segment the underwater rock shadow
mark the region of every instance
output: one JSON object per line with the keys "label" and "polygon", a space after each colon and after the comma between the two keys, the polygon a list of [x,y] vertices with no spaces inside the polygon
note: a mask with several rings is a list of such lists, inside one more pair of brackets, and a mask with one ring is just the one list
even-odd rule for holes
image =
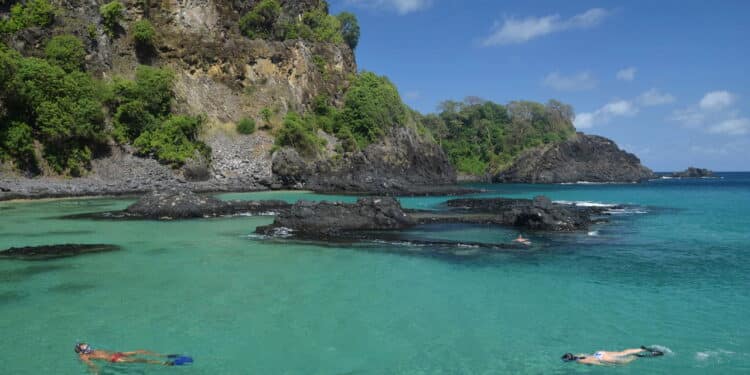
{"label": "underwater rock shadow", "polygon": [[44,265],[36,265],[10,270],[0,271],[0,282],[18,282],[34,276],[40,274],[59,271],[65,269],[73,268],[69,265],[52,264],[46,264]]}
{"label": "underwater rock shadow", "polygon": [[31,261],[42,261],[77,256],[87,254],[116,251],[121,249],[119,245],[103,244],[57,244],[55,245],[47,245],[24,247],[19,247],[11,248],[0,251],[0,259]]}

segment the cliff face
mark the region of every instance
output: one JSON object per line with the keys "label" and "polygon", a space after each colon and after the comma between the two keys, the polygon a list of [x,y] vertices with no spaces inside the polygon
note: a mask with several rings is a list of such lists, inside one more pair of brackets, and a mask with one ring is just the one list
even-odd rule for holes
{"label": "cliff face", "polygon": [[[122,0],[125,10],[113,37],[108,36],[102,24],[98,2],[73,2],[58,0],[51,2],[60,9],[51,28],[30,28],[7,37],[6,43],[25,55],[42,56],[45,42],[54,35],[73,34],[85,42],[87,51],[87,70],[102,78],[118,75],[131,76],[138,64],[168,66],[176,72],[176,104],[179,111],[194,114],[205,113],[210,120],[218,122],[234,122],[245,116],[255,117],[261,109],[267,107],[279,113],[304,110],[317,95],[327,95],[336,102],[340,100],[348,84],[347,77],[357,71],[353,51],[344,44],[318,43],[299,40],[292,40],[281,42],[249,39],[241,34],[238,26],[240,17],[254,6],[257,1],[211,0]],[[137,50],[129,29],[133,22],[147,17],[153,24],[157,34],[154,49]],[[318,0],[282,1],[284,17],[293,18],[318,6]]]}
{"label": "cliff face", "polygon": [[[264,125],[260,111],[270,110],[275,124],[289,111],[302,112],[308,110],[315,96],[325,95],[336,105],[340,105],[352,74],[358,72],[353,51],[345,44],[322,43],[299,40],[275,41],[248,38],[239,31],[239,19],[260,1],[216,0],[119,0],[124,6],[124,12],[112,35],[108,35],[98,9],[105,1],[82,1],[50,0],[56,9],[53,25],[44,28],[31,27],[12,34],[0,35],[3,42],[27,56],[44,56],[44,46],[54,35],[71,34],[83,41],[86,49],[86,70],[97,78],[106,79],[116,76],[132,77],[139,64],[168,67],[175,72],[173,109],[178,113],[194,115],[205,114],[208,121],[200,138],[214,149],[211,156],[211,177],[220,180],[231,179],[247,181],[269,178],[271,174],[270,150],[274,142],[270,132],[261,131],[249,136],[238,136],[234,131],[234,123],[247,116]],[[131,29],[134,22],[148,18],[157,32],[152,48],[136,48]],[[317,8],[320,0],[282,0],[281,19],[296,19],[304,12]],[[99,178],[95,163],[90,176]],[[179,179],[183,172],[172,171]]]}
{"label": "cliff face", "polygon": [[309,162],[304,161],[295,150],[286,148],[276,153],[273,159],[273,172],[279,186],[301,188],[326,192],[368,192],[382,194],[420,194],[441,192],[440,185],[456,184],[456,174],[443,150],[437,144],[421,139],[411,128],[394,128],[384,139],[367,147],[363,150],[348,154],[341,158],[330,158]]}
{"label": "cliff face", "polygon": [[638,182],[654,177],[654,173],[642,165],[637,157],[620,149],[613,141],[603,137],[578,133],[569,140],[549,146],[533,149],[524,153],[506,170],[495,176],[494,181],[501,182],[536,183],[573,183],[582,181],[593,182]]}

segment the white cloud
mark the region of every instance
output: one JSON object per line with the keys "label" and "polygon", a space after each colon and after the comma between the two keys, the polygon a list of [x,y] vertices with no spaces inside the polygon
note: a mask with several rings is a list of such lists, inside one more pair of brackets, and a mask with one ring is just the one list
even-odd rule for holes
{"label": "white cloud", "polygon": [[699,110],[694,108],[686,108],[684,109],[678,109],[674,111],[670,119],[681,123],[687,127],[696,127],[700,126],[704,124],[706,120],[706,114]]}
{"label": "white cloud", "polygon": [[595,111],[577,114],[573,125],[578,129],[586,129],[609,122],[613,117],[628,117],[633,116],[639,112],[639,109],[631,101],[625,100],[617,100],[608,103]]}
{"label": "white cloud", "polygon": [[393,10],[402,15],[428,8],[432,4],[432,0],[347,0],[349,3],[366,7],[383,8]]}
{"label": "white cloud", "polygon": [[740,112],[732,107],[736,100],[736,95],[723,90],[721,91],[714,91],[706,93],[699,102],[695,105],[682,109],[675,110],[670,118],[671,120],[679,122],[684,126],[691,128],[700,128],[708,133],[732,136],[738,136],[750,134],[750,118],[742,117]]}
{"label": "white cloud", "polygon": [[653,88],[638,96],[637,101],[639,105],[646,106],[655,106],[673,103],[676,100],[674,96],[668,93],[662,93],[657,89]]}
{"label": "white cloud", "polygon": [[637,70],[635,67],[629,67],[620,70],[616,73],[616,77],[618,80],[629,81],[634,81]]}
{"label": "white cloud", "polygon": [[732,118],[734,119],[729,119],[712,126],[708,128],[708,132],[716,134],[733,135],[744,135],[750,133],[750,119],[746,118]]}
{"label": "white cloud", "polygon": [[590,128],[594,126],[595,117],[595,113],[591,113],[583,112],[585,113],[576,114],[574,121],[574,126],[578,129],[586,129]]}
{"label": "white cloud", "polygon": [[583,72],[570,76],[566,76],[560,75],[557,71],[549,74],[544,78],[543,83],[544,85],[559,91],[579,91],[594,89],[598,83],[594,77],[588,72]]}
{"label": "white cloud", "polygon": [[487,46],[514,44],[520,44],[541,36],[573,29],[585,29],[597,26],[611,13],[607,10],[599,8],[594,8],[565,20],[557,14],[540,17],[536,17],[532,16],[521,19],[512,17],[507,17],[501,22],[496,22],[490,35],[482,40],[482,45]]}
{"label": "white cloud", "polygon": [[606,104],[601,110],[603,114],[614,116],[631,116],[636,114],[639,110],[630,101],[624,100],[619,100]]}
{"label": "white cloud", "polygon": [[700,108],[706,110],[712,110],[714,111],[724,109],[732,105],[735,99],[734,95],[726,91],[713,91],[705,94],[699,104]]}
{"label": "white cloud", "polygon": [[656,89],[650,89],[632,100],[621,100],[611,101],[595,111],[577,114],[573,124],[579,129],[590,128],[597,125],[605,124],[615,117],[630,117],[635,115],[640,112],[641,107],[657,106],[671,103],[676,100],[671,94],[663,93]]}

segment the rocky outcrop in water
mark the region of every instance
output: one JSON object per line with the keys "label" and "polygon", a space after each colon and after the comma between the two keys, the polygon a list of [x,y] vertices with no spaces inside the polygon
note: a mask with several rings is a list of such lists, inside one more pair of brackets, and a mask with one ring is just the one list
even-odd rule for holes
{"label": "rocky outcrop in water", "polygon": [[33,261],[47,260],[61,258],[76,256],[86,254],[120,250],[120,246],[105,244],[62,244],[60,245],[50,245],[26,247],[11,248],[0,251],[0,259],[9,259]]}
{"label": "rocky outcrop in water", "polygon": [[285,228],[290,229],[296,233],[308,236],[323,237],[334,236],[354,231],[377,230],[392,230],[409,228],[417,223],[403,211],[398,201],[390,197],[378,197],[376,198],[359,198],[356,203],[322,202],[299,201],[288,210],[277,216],[273,224],[256,228],[256,232],[263,234],[273,234],[278,228]]}
{"label": "rocky outcrop in water", "polygon": [[678,178],[694,178],[713,177],[714,173],[710,170],[702,168],[690,167],[684,171],[680,172],[675,172],[671,174],[671,177]]}
{"label": "rocky outcrop in water", "polygon": [[592,216],[604,214],[606,210],[612,207],[578,207],[573,205],[553,203],[547,197],[537,196],[533,200],[523,199],[494,198],[488,199],[458,199],[446,201],[446,205],[455,211],[465,215],[456,217],[448,216],[432,218],[426,217],[423,221],[428,222],[457,220],[461,222],[490,223],[532,230],[553,231],[570,231],[585,230],[593,223],[597,221]]}
{"label": "rocky outcrop in water", "polygon": [[474,190],[456,187],[456,174],[444,152],[437,144],[421,139],[414,130],[406,128],[395,128],[381,141],[368,146],[363,150],[345,155],[341,158],[306,161],[294,149],[286,148],[279,151],[273,156],[272,167],[273,173],[280,187],[299,188],[332,193],[352,193],[363,192],[379,195],[409,195],[458,194]]}
{"label": "rocky outcrop in water", "polygon": [[404,229],[419,224],[443,223],[492,224],[532,230],[549,231],[570,231],[585,230],[592,224],[599,221],[595,216],[604,214],[609,207],[579,207],[572,205],[552,203],[547,197],[539,196],[532,200],[526,199],[462,199],[450,200],[445,204],[451,209],[447,211],[404,211],[397,200],[388,197],[359,199],[356,203],[318,202],[299,201],[288,210],[277,216],[273,224],[257,228],[256,233],[272,235],[281,233],[302,235],[304,237],[333,237],[350,236],[354,232]]}
{"label": "rocky outcrop in water", "polygon": [[656,177],[653,172],[642,165],[638,157],[622,150],[612,141],[603,137],[578,133],[569,140],[552,145],[544,146],[530,150],[521,155],[509,168],[494,177],[495,182],[530,183],[563,183],[588,182],[639,182]]}
{"label": "rocky outcrop in water", "polygon": [[248,213],[254,213],[277,212],[286,209],[291,205],[283,201],[223,201],[212,197],[199,195],[185,190],[169,190],[160,192],[152,192],[142,197],[135,203],[126,208],[122,213],[125,218],[164,219],[178,219],[197,218]]}

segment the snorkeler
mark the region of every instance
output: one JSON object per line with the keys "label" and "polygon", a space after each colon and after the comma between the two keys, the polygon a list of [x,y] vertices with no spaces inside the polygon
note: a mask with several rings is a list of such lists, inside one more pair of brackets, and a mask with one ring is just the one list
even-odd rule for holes
{"label": "snorkeler", "polygon": [[571,353],[565,353],[561,359],[565,362],[575,362],[587,365],[622,365],[627,364],[638,358],[645,357],[653,357],[665,355],[663,351],[643,346],[639,349],[628,349],[621,351],[598,351],[591,355],[587,354],[582,354],[574,355]]}
{"label": "snorkeler", "polygon": [[524,239],[520,233],[517,238],[513,240],[513,242],[517,242],[526,245],[531,245],[531,241],[529,239],[525,238]]}
{"label": "snorkeler", "polygon": [[[88,343],[77,343],[74,349],[81,359],[94,373],[98,374],[98,368],[93,362],[94,360],[115,363],[138,363],[155,364],[169,366],[182,365],[193,362],[192,358],[185,356],[171,354],[167,355],[160,354],[144,350],[140,350],[125,352],[113,352],[93,349]],[[135,357],[139,355],[143,356],[160,357],[166,358],[169,360],[159,360],[140,358]]]}

